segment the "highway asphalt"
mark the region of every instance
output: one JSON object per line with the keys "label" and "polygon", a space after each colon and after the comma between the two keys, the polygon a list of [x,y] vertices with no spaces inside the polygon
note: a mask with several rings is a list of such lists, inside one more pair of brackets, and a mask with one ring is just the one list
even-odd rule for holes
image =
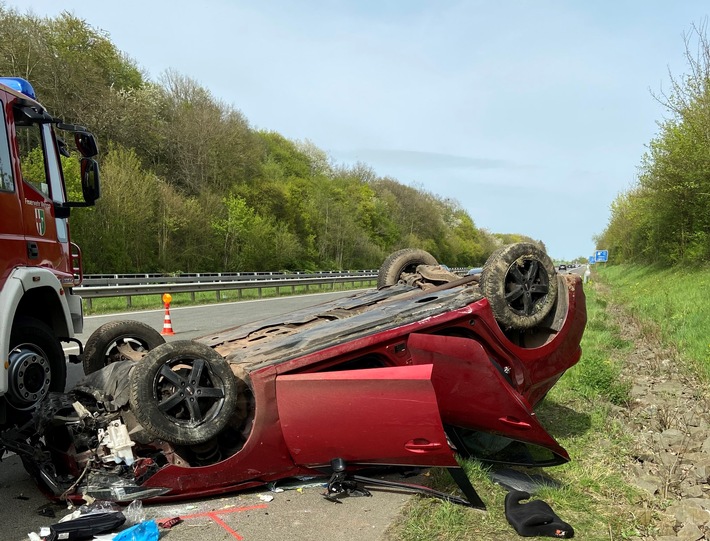
{"label": "highway asphalt", "polygon": [[[168,530],[161,530],[161,539],[172,541],[301,541],[321,540],[336,541],[351,541],[355,539],[373,541],[383,540],[387,530],[400,514],[403,507],[413,495],[373,489],[371,497],[350,497],[337,504],[326,500],[322,495],[324,487],[315,485],[322,480],[298,481],[282,492],[271,492],[268,487],[218,498],[195,500],[176,503],[143,506],[146,520],[160,520],[179,516],[184,521]],[[5,541],[27,541],[29,532],[39,532],[41,527],[51,525],[70,512],[65,506],[53,504],[40,493],[24,471],[17,456],[13,456],[0,463],[0,497],[3,504],[0,508],[0,540]],[[407,482],[418,483],[422,480],[407,478]],[[55,519],[46,515],[48,510],[55,514]]]}

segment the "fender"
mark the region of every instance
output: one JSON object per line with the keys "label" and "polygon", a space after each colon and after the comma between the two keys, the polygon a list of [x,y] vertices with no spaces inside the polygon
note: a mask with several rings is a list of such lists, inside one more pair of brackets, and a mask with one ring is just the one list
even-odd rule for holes
{"label": "fender", "polygon": [[[21,267],[13,270],[0,291],[0,359],[2,363],[0,367],[0,396],[4,395],[8,389],[9,350],[12,327],[18,307],[23,298],[29,291],[44,287],[42,294],[45,298],[52,297],[58,301],[59,313],[42,313],[40,318],[50,322],[56,335],[69,338],[75,336],[70,307],[65,290],[54,273],[47,269],[35,267]],[[43,303],[37,307],[37,311],[48,310],[47,306],[57,306],[56,303]]]}

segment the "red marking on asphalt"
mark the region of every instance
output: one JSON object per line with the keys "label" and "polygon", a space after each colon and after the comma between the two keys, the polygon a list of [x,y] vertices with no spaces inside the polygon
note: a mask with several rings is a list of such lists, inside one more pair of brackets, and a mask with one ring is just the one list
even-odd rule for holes
{"label": "red marking on asphalt", "polygon": [[[221,519],[219,515],[268,508],[267,504],[256,504],[256,505],[241,507],[234,507],[211,511],[187,515],[180,515],[181,519],[186,520],[194,518],[206,517],[209,518],[219,525],[231,535],[239,541],[243,541],[244,538],[237,532],[231,528],[228,524]],[[159,522],[167,519],[159,519],[158,522]]]}
{"label": "red marking on asphalt", "polygon": [[236,540],[242,541],[243,537],[226,524],[221,518],[214,514],[209,514],[210,518],[211,518],[224,529],[232,535]]}

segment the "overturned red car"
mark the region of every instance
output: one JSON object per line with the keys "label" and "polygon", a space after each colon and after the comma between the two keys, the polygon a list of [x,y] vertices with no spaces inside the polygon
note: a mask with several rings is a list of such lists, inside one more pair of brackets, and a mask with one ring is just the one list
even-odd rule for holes
{"label": "overturned red car", "polygon": [[407,249],[391,254],[379,271],[378,288],[275,318],[217,332],[197,340],[162,343],[160,335],[133,322],[107,324],[88,341],[84,361],[87,375],[72,392],[51,394],[27,425],[0,434],[0,448],[17,452],[39,485],[56,497],[161,501],[217,495],[300,475],[332,474],[328,490],[334,493],[356,487],[358,469],[377,465],[448,467],[464,493],[466,505],[484,507],[459,466],[456,455],[505,464],[544,466],[569,461],[568,454],[539,423],[533,410],[564,372],[581,358],[580,342],[586,322],[585,300],[580,278],[573,274],[557,274],[550,258],[536,244],[520,243],[501,248],[490,257],[481,273],[459,277],[440,266],[428,252]]}

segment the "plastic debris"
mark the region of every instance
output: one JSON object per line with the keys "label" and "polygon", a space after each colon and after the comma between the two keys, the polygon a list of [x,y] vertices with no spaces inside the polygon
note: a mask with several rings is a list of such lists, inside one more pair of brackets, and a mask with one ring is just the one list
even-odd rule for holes
{"label": "plastic debris", "polygon": [[511,491],[520,491],[535,494],[542,489],[547,487],[560,488],[561,484],[557,482],[553,479],[542,474],[530,474],[508,468],[501,468],[489,474],[490,479],[496,483]]}
{"label": "plastic debris", "polygon": [[[122,512],[118,511],[100,512],[102,511],[93,511],[68,520],[63,520],[53,525],[46,529],[44,527],[40,532],[40,536],[46,538],[46,541],[53,541],[57,540],[66,541],[70,541],[90,539],[95,535],[114,530],[123,525],[126,520]],[[45,535],[45,530],[49,531]],[[69,515],[73,516],[76,512]]]}
{"label": "plastic debris", "polygon": [[142,500],[134,500],[125,508],[123,512],[126,517],[127,524],[132,525],[138,524],[146,521],[146,514],[142,504]]}
{"label": "plastic debris", "polygon": [[52,518],[56,517],[53,503],[49,503],[41,506],[37,509],[37,513],[41,516]]}
{"label": "plastic debris", "polygon": [[264,494],[259,494],[259,498],[260,500],[265,502],[269,502],[273,501],[274,497],[275,496]]}
{"label": "plastic debris", "polygon": [[183,521],[184,520],[179,517],[174,517],[167,519],[157,522],[158,526],[162,528],[169,529],[178,524],[182,523]]}
{"label": "plastic debris", "polygon": [[100,512],[107,512],[122,511],[122,509],[119,505],[114,502],[109,501],[105,500],[95,500],[95,499],[90,502],[88,501],[83,505],[78,508],[79,513],[83,515]]}
{"label": "plastic debris", "polygon": [[276,483],[275,481],[267,484],[270,491],[276,493],[284,492],[286,490],[296,490],[300,492],[307,488],[321,488],[326,486],[327,482],[323,477],[309,476],[304,476],[296,481]]}
{"label": "plastic debris", "polygon": [[155,520],[150,520],[133,526],[120,532],[115,536],[113,541],[157,541],[159,537],[159,532],[157,524]]}
{"label": "plastic debris", "polygon": [[135,460],[131,447],[136,444],[130,439],[125,423],[124,425],[120,419],[112,421],[105,430],[101,428],[98,429],[98,437],[101,444],[105,446],[108,450],[102,458],[104,462],[124,463],[129,466],[133,464]]}

